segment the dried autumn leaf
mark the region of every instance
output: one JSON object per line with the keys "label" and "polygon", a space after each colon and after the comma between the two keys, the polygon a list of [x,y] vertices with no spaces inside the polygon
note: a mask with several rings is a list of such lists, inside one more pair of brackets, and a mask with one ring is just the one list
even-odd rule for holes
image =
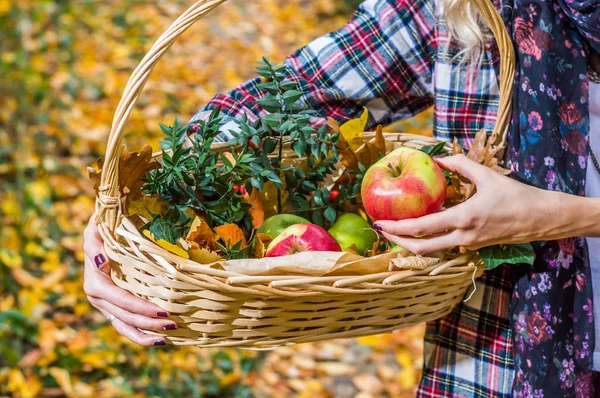
{"label": "dried autumn leaf", "polygon": [[[141,193],[141,188],[144,183],[141,179],[149,172],[159,167],[159,164],[152,158],[152,149],[149,145],[145,145],[140,152],[128,152],[125,145],[122,149],[119,160],[119,188],[121,195],[126,197],[126,202],[136,199]],[[105,159],[101,157],[97,162],[99,172],[92,168],[88,168],[88,173],[97,194],[101,177],[101,172]]]}
{"label": "dried autumn leaf", "polygon": [[366,125],[368,121],[368,111],[365,107],[361,117],[347,121],[339,127],[341,134],[345,141],[349,143],[350,147],[353,151],[357,150],[363,143],[362,137],[365,130]]}
{"label": "dried autumn leaf", "polygon": [[215,234],[213,230],[209,227],[207,221],[200,217],[196,217],[192,223],[189,231],[186,237],[185,236],[186,241],[195,243],[201,248],[205,248],[212,251],[216,251],[217,249]]}
{"label": "dried autumn leaf", "polygon": [[169,242],[163,239],[155,239],[154,235],[148,230],[144,230],[143,233],[146,237],[155,243],[162,248],[172,253],[184,258],[189,258],[189,254],[185,250],[179,246]]}
{"label": "dried autumn leaf", "polygon": [[[261,197],[263,205],[264,217],[267,218],[273,215],[278,214],[277,207],[277,193],[278,191],[276,186],[272,181],[268,181],[264,184],[264,188],[261,194]],[[281,203],[287,203],[289,198],[289,193],[285,179],[281,178],[282,182],[281,195]],[[281,212],[284,213],[288,210],[288,206],[286,204]]]}
{"label": "dried autumn leaf", "polygon": [[168,205],[163,201],[158,198],[151,196],[143,196],[129,202],[125,209],[125,214],[130,216],[133,215],[138,215],[148,220],[152,220],[156,214],[162,214]]}
{"label": "dried autumn leaf", "polygon": [[272,240],[272,239],[269,235],[262,233],[257,233],[254,240],[253,254],[255,258],[263,258],[266,251],[266,249]]}
{"label": "dried autumn leaf", "polygon": [[235,224],[227,224],[221,226],[215,227],[214,230],[222,241],[224,242],[226,247],[230,248],[237,244],[237,243],[241,241],[240,250],[248,245],[247,244],[243,231]]}
{"label": "dried autumn leaf", "polygon": [[220,261],[224,259],[215,252],[205,248],[201,247],[195,242],[189,242],[190,248],[188,252],[191,260],[200,264],[211,264]]}
{"label": "dried autumn leaf", "polygon": [[265,219],[265,214],[261,197],[261,193],[256,189],[252,189],[252,193],[250,194],[245,193],[244,198],[246,202],[252,205],[248,210],[248,212],[251,218],[253,227],[254,229],[258,229],[263,223]]}
{"label": "dried autumn leaf", "polygon": [[327,123],[328,125],[331,129],[331,134],[336,133],[340,131],[340,126],[338,122],[334,119],[330,117],[327,118]]}

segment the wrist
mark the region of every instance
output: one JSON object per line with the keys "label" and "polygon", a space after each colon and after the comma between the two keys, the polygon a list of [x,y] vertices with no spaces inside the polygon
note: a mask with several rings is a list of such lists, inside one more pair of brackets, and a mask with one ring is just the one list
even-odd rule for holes
{"label": "wrist", "polygon": [[600,198],[590,198],[558,192],[548,192],[549,196],[549,213],[547,219],[551,227],[547,239],[559,239],[571,237],[600,237]]}

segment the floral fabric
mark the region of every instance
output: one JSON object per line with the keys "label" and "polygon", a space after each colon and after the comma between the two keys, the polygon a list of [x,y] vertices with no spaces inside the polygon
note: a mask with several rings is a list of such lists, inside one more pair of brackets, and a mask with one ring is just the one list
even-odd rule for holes
{"label": "floral fabric", "polygon": [[[590,44],[600,49],[600,8],[598,2],[567,0],[548,1],[514,0],[506,14],[507,24],[512,29],[517,55],[517,74],[515,85],[513,116],[508,143],[508,161],[513,178],[544,189],[584,195],[588,151],[589,111],[587,71]],[[593,390],[590,368],[595,339],[594,332],[591,276],[585,240],[578,238],[534,243],[536,258],[534,265],[520,276],[513,294],[511,306],[511,319],[514,342],[515,372],[514,397],[590,397]]]}

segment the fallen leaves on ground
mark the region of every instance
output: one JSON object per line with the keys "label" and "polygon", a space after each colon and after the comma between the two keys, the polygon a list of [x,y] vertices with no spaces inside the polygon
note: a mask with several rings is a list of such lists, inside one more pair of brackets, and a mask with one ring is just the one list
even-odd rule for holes
{"label": "fallen leaves on ground", "polygon": [[[0,1],[3,50],[0,58],[1,92],[0,103],[0,335],[0,396],[28,397],[43,396],[100,397],[191,396],[280,396],[341,397],[359,393],[348,373],[375,373],[384,384],[384,396],[412,396],[419,375],[422,338],[406,330],[380,339],[382,346],[372,347],[368,341],[348,340],[304,345],[267,354],[229,349],[199,349],[192,347],[141,348],[120,336],[88,302],[82,288],[84,255],[82,233],[94,209],[94,189],[87,176],[87,167],[103,156],[112,118],[128,77],[155,40],[191,2],[183,0],[164,2],[124,2],[115,0],[82,2]],[[194,26],[175,43],[156,68],[125,125],[125,141],[131,153],[129,162],[142,159],[143,168],[133,167],[136,175],[152,166],[144,145],[149,143],[156,150],[162,134],[157,124],[172,120],[176,114],[186,120],[217,93],[224,93],[255,74],[254,63],[264,55],[277,62],[307,42],[344,24],[358,2],[349,1],[259,0],[255,2],[231,0]],[[387,128],[421,133],[431,130],[431,110],[421,116]],[[129,211],[145,218],[160,204],[130,197]],[[214,253],[199,252],[201,262],[216,259]],[[138,187],[122,179],[121,186],[134,193]],[[271,215],[273,202],[265,201],[265,216]],[[194,244],[190,244],[190,256],[195,259]],[[397,340],[406,335],[406,343]]]}

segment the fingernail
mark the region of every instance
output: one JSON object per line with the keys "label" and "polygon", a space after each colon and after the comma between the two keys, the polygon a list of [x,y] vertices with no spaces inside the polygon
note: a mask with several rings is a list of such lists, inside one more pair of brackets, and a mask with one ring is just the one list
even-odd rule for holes
{"label": "fingernail", "polygon": [[373,228],[377,231],[381,232],[383,230],[381,226],[377,224],[373,224]]}
{"label": "fingernail", "polygon": [[158,311],[157,316],[166,318],[167,317],[169,316],[167,312],[159,312]]}
{"label": "fingernail", "polygon": [[163,340],[157,340],[153,342],[153,346],[162,346],[166,345],[166,342]]}
{"label": "fingernail", "polygon": [[94,261],[97,267],[100,268],[106,261],[105,256],[104,258],[103,254],[99,254],[94,257]]}
{"label": "fingernail", "polygon": [[163,329],[166,330],[173,330],[177,329],[177,328],[176,324],[167,324],[169,325],[165,325]]}

